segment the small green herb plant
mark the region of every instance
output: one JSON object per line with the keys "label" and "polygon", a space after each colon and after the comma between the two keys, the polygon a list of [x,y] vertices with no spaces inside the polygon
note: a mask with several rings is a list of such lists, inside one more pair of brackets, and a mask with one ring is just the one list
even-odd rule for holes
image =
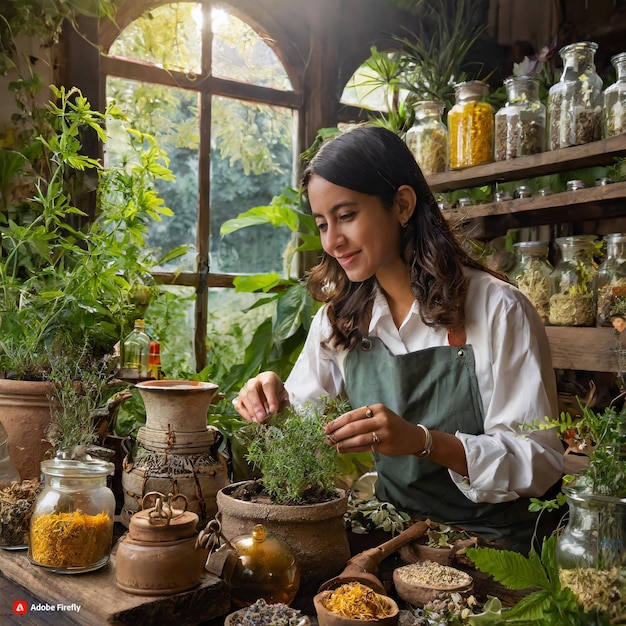
{"label": "small green herb plant", "polygon": [[88,451],[89,446],[96,443],[98,438],[96,417],[103,409],[106,402],[116,390],[111,384],[115,375],[115,363],[113,357],[94,358],[87,350],[77,355],[61,355],[53,359],[52,366],[48,379],[51,384],[50,398],[51,402],[51,421],[47,431],[47,437],[57,455],[80,456]]}
{"label": "small green herb plant", "polygon": [[300,407],[289,407],[261,424],[252,423],[244,429],[243,437],[248,447],[246,458],[261,474],[260,481],[273,502],[277,504],[301,504],[312,500],[321,501],[330,499],[336,495],[335,480],[337,468],[336,449],[328,444],[323,428],[324,424],[350,409],[346,401],[324,398],[321,403],[307,403]]}
{"label": "small green herb plant", "polygon": [[[595,495],[599,495],[620,498],[626,497],[626,405],[619,410],[611,405],[599,413],[578,401],[581,412],[580,416],[573,416],[568,412],[562,412],[559,418],[554,420],[538,420],[533,423],[532,428],[547,429],[556,428],[561,437],[573,443],[579,452],[584,452],[590,456],[589,464],[579,472],[576,481],[585,486],[586,490]],[[566,477],[568,483],[575,477]]]}

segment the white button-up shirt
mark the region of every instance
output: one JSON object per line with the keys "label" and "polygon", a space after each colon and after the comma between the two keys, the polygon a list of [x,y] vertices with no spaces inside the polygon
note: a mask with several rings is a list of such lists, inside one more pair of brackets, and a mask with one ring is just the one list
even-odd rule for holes
{"label": "white button-up shirt", "polygon": [[[465,329],[468,343],[474,349],[476,374],[483,406],[484,434],[478,436],[456,431],[455,436],[463,443],[467,459],[468,476],[464,477],[450,470],[450,477],[470,501],[498,503],[522,497],[540,496],[559,479],[563,471],[563,448],[555,430],[520,429],[520,425],[558,416],[556,387],[549,346],[544,326],[534,308],[519,290],[485,272],[464,268],[468,283]],[[322,345],[331,332],[325,308],[321,308],[315,316],[303,350],[285,384],[293,404],[319,400],[322,395],[337,396],[344,393],[344,363],[346,351]],[[446,329],[435,330],[421,322],[418,304],[414,304],[399,328],[395,325],[384,294],[379,290],[374,301],[369,334],[379,338],[393,354],[403,354],[433,347],[448,345]]]}

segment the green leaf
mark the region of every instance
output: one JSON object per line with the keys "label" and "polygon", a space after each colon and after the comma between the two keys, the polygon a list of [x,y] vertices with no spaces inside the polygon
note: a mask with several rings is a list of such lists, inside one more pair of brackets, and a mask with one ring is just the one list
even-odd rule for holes
{"label": "green leaf", "polygon": [[233,282],[236,289],[236,291],[247,292],[268,291],[276,287],[284,281],[278,273],[268,273],[266,274],[259,274],[248,276],[240,276],[235,278]]}
{"label": "green leaf", "polygon": [[306,318],[310,317],[310,298],[304,286],[300,284],[296,284],[280,294],[277,304],[276,317],[276,322],[274,326],[274,333],[277,339],[282,340],[292,336],[303,323]]}
{"label": "green leaf", "polygon": [[550,584],[540,560],[535,551],[532,549],[528,558],[517,552],[487,548],[469,548],[466,555],[473,561],[478,569],[489,574],[497,581],[511,589],[541,588],[546,589],[550,588]]}

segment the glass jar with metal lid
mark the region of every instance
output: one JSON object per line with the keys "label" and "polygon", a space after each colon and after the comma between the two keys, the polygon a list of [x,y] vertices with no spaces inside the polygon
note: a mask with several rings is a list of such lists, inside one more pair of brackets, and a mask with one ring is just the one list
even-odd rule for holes
{"label": "glass jar with metal lid", "polygon": [[561,257],[550,277],[549,323],[553,325],[576,326],[595,326],[595,303],[593,289],[594,279],[596,268],[593,258],[595,235],[578,235],[557,238],[556,243],[559,249]]}
{"label": "glass jar with metal lid", "polygon": [[531,302],[539,314],[544,324],[548,324],[549,318],[550,276],[554,269],[548,260],[549,244],[545,241],[524,241],[514,244],[516,259],[516,264],[509,274],[510,278]]}
{"label": "glass jar with metal lid", "polygon": [[98,569],[108,562],[112,545],[115,504],[114,494],[107,485],[107,477],[114,474],[114,463],[88,458],[83,460],[55,458],[41,463],[41,468],[45,481],[45,486],[36,500],[32,515],[30,529],[29,560],[52,571],[64,573],[79,573]]}
{"label": "glass jar with metal lid", "polygon": [[539,81],[529,76],[511,76],[504,81],[507,94],[507,104],[495,113],[495,160],[500,161],[543,152],[545,147],[546,108],[539,98]]}
{"label": "glass jar with metal lid", "polygon": [[604,133],[605,137],[609,137],[621,134],[626,132],[626,51],[612,57],[611,62],[615,69],[617,76],[616,81],[605,89],[603,96],[603,101]]}
{"label": "glass jar with metal lid", "polygon": [[468,81],[455,86],[455,103],[448,115],[449,151],[450,169],[458,169],[493,162],[494,111],[490,104],[483,100],[488,94],[488,85],[481,81]]}
{"label": "glass jar with metal lid", "polygon": [[595,70],[594,57],[598,44],[586,41],[571,44],[564,47],[559,51],[564,66],[560,81],[550,88],[548,99],[548,124],[549,148],[553,150],[595,141],[601,139],[602,125],[602,80]]}
{"label": "glass jar with metal lid", "polygon": [[405,142],[412,152],[420,168],[425,175],[433,174],[448,171],[448,131],[442,120],[442,115],[444,107],[443,103],[436,101],[420,101],[415,104],[415,122],[405,135]]}
{"label": "glass jar with metal lid", "polygon": [[598,326],[613,326],[612,317],[616,315],[626,319],[626,233],[613,233],[606,236],[606,259],[599,267],[595,276],[594,286],[597,305],[597,317],[596,322]]}

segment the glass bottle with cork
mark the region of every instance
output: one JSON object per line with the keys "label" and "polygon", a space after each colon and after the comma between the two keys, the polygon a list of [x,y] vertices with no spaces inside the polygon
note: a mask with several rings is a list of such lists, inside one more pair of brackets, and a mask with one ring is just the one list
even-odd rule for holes
{"label": "glass bottle with cork", "polygon": [[124,379],[145,379],[150,377],[149,365],[151,340],[145,329],[145,321],[140,319],[135,320],[134,328],[124,340],[122,346],[122,362],[121,366],[120,377]]}

